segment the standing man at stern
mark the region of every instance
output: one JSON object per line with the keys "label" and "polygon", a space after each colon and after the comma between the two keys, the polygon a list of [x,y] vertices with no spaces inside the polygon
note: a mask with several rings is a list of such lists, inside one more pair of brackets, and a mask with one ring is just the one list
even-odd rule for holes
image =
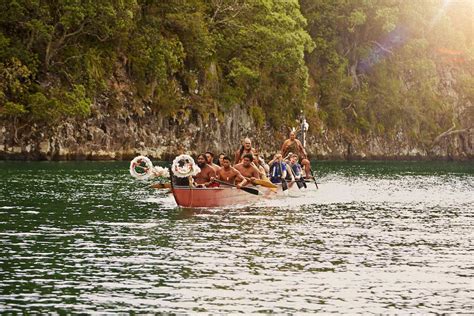
{"label": "standing man at stern", "polygon": [[301,159],[301,164],[304,168],[305,172],[305,178],[311,178],[310,166],[310,162],[305,149],[301,143],[296,137],[296,133],[292,130],[289,135],[289,139],[285,140],[281,148],[281,154],[284,159],[290,153],[298,155]]}

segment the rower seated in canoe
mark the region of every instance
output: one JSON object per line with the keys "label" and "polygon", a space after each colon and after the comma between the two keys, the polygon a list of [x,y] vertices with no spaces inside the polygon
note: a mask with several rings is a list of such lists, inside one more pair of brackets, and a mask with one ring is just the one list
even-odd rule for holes
{"label": "rower seated in canoe", "polygon": [[239,171],[249,184],[256,184],[255,181],[261,179],[260,173],[256,166],[252,163],[254,159],[253,155],[249,153],[244,155],[241,163],[237,164],[234,168]]}
{"label": "rower seated in canoe", "polygon": [[246,185],[247,181],[238,170],[231,166],[230,159],[227,155],[222,160],[222,166],[217,172],[215,179],[223,184],[227,183],[231,185],[236,185],[238,189]]}
{"label": "rower seated in canoe", "polygon": [[197,164],[201,171],[194,176],[193,178],[194,182],[194,186],[199,187],[210,187],[219,186],[217,184],[210,179],[217,177],[214,168],[207,164],[206,157],[204,154],[199,154],[197,158]]}
{"label": "rower seated in canoe", "polygon": [[270,170],[270,181],[273,183],[281,183],[283,178],[284,179],[285,179],[287,175],[287,168],[286,164],[283,160],[283,158],[281,154],[275,154],[274,158],[269,162]]}

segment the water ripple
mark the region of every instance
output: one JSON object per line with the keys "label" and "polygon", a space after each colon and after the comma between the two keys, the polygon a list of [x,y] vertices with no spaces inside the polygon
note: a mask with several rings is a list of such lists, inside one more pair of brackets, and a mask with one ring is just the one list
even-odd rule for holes
{"label": "water ripple", "polygon": [[27,164],[3,163],[0,187],[0,311],[15,313],[31,312],[118,313],[141,312],[180,313],[350,313],[465,313],[473,310],[473,239],[474,172],[467,166],[408,164],[329,164],[320,168],[319,191],[312,186],[310,190],[247,207],[231,207],[223,209],[178,209],[168,194],[151,190],[146,183],[134,182],[126,175],[127,167],[125,163],[31,163]]}

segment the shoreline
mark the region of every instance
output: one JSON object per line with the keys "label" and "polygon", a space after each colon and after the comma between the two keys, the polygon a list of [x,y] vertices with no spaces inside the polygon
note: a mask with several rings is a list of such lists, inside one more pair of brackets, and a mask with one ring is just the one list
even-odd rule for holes
{"label": "shoreline", "polygon": [[[139,155],[143,155],[148,157],[153,160],[164,161],[172,161],[179,153],[173,154],[169,154],[158,157],[141,152],[136,152],[132,154],[128,153],[124,153],[105,155],[83,154],[83,153],[71,155],[48,155],[37,153],[33,154],[7,153],[0,153],[0,161],[55,161],[59,162],[64,161],[130,161],[135,157]],[[431,156],[408,156],[404,155],[396,156],[383,156],[379,155],[363,156],[354,155],[350,157],[338,155],[311,155],[310,153],[311,161],[369,161],[401,161],[411,162],[415,161],[424,162],[438,161],[443,162],[474,162],[474,157],[461,157]],[[265,155],[265,160],[271,159],[271,155]],[[190,151],[188,154],[195,157],[196,153]]]}

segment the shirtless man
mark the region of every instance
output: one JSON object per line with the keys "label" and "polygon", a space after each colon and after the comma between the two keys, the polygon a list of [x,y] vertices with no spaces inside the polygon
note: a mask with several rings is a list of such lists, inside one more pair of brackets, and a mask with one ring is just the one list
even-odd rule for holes
{"label": "shirtless man", "polygon": [[301,164],[304,168],[305,172],[305,177],[309,179],[311,175],[310,170],[310,162],[307,158],[307,153],[300,141],[296,137],[296,133],[292,130],[289,135],[289,139],[285,140],[281,148],[281,155],[286,158],[289,153],[297,154],[301,159]]}
{"label": "shirtless man", "polygon": [[242,162],[243,156],[247,154],[252,154],[256,151],[252,148],[252,143],[250,139],[249,138],[245,138],[243,142],[243,144],[240,149],[235,152],[234,165],[238,164],[238,163]]}
{"label": "shirtless man", "polygon": [[213,168],[216,172],[220,169],[220,166],[216,164],[213,162],[214,156],[213,152],[207,151],[205,154],[207,164]]}
{"label": "shirtless man", "polygon": [[235,169],[237,169],[247,181],[247,182],[255,184],[254,181],[257,179],[261,179],[260,173],[259,171],[252,162],[253,162],[253,155],[251,154],[247,154],[243,156],[243,158],[242,162],[236,165],[235,164]]}
{"label": "shirtless man", "polygon": [[198,174],[194,176],[194,181],[197,187],[206,187],[210,185],[212,181],[211,182],[211,178],[215,178],[216,174],[215,170],[212,167],[207,164],[205,155],[204,154],[200,154],[197,158],[197,164],[201,170]]}
{"label": "shirtless man", "polygon": [[241,188],[243,186],[247,183],[246,179],[241,175],[241,173],[230,165],[230,159],[228,156],[224,156],[222,162],[222,166],[217,172],[216,180],[217,179],[230,184],[235,184],[235,180],[240,181],[236,186],[238,187],[236,188]]}

